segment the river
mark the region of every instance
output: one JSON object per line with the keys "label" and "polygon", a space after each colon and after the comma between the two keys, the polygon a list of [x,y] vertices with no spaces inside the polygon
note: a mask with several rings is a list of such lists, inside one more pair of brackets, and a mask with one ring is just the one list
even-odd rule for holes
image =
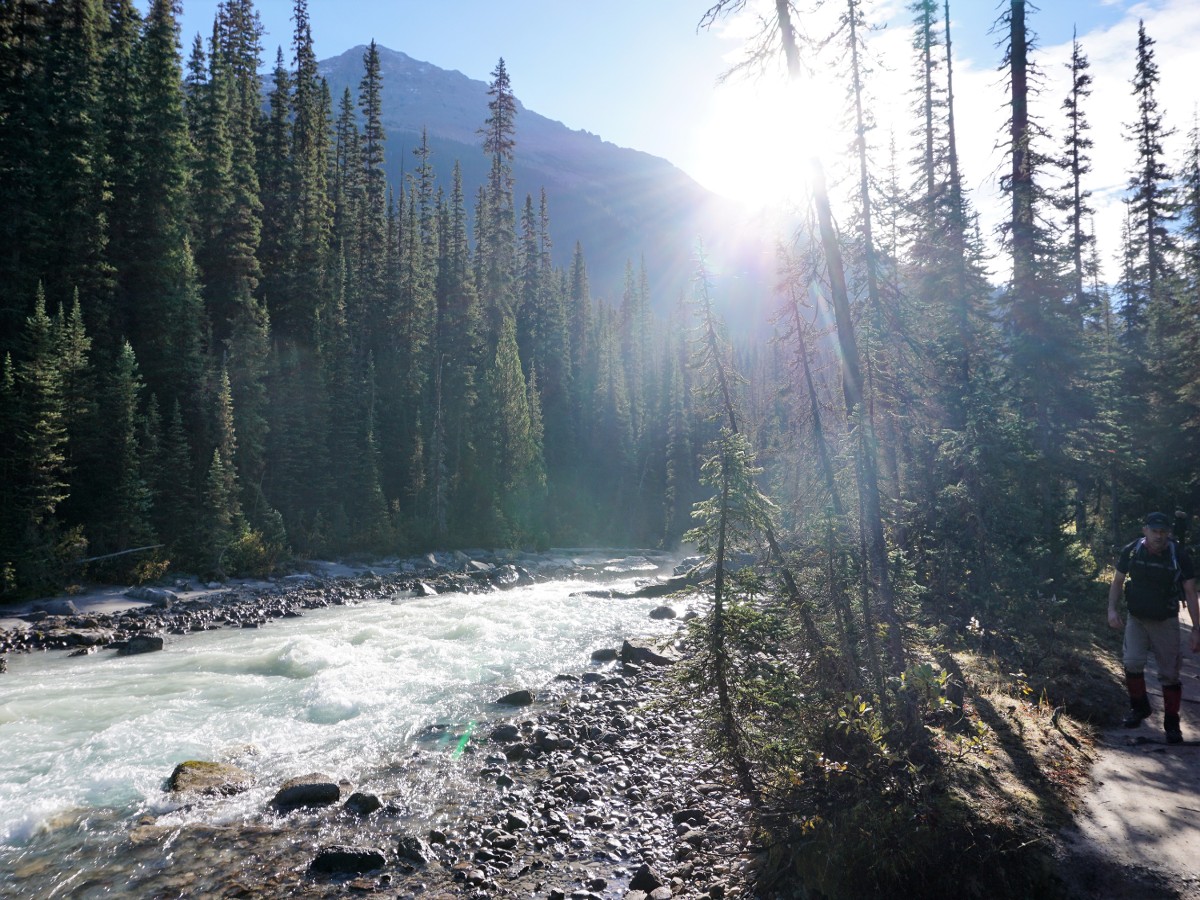
{"label": "river", "polygon": [[[663,633],[677,626],[647,617],[659,601],[582,596],[589,588],[632,588],[632,581],[555,581],[491,593],[382,600],[306,612],[302,618],[276,620],[259,629],[222,629],[167,640],[165,651],[121,658],[110,650],[85,659],[50,653],[10,656],[8,673],[0,677],[0,897],[71,897],[236,895],[241,886],[249,897],[311,856],[311,845],[365,836],[357,817],[295,813],[284,819],[269,811],[269,801],[284,780],[311,772],[326,773],[377,795],[389,806],[374,818],[380,840],[399,831],[421,834],[453,819],[464,806],[483,803],[475,775],[482,761],[468,737],[506,712],[491,701],[513,689],[530,688],[546,700],[566,686],[554,676],[587,670],[593,649],[619,646],[623,637]],[[242,795],[182,805],[163,789],[176,763],[190,759],[233,761],[256,776],[256,786]]]}

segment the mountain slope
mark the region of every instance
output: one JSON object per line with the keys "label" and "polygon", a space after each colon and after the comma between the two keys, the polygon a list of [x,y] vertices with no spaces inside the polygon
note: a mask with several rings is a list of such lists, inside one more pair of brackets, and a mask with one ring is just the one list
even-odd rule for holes
{"label": "mountain slope", "polygon": [[[593,295],[619,303],[627,260],[637,267],[644,256],[653,299],[660,307],[672,304],[682,291],[689,290],[696,241],[703,238],[707,248],[721,243],[714,224],[733,222],[731,204],[708,191],[666,160],[609,143],[592,133],[573,129],[525,108],[518,100],[514,170],[518,212],[529,194],[537,205],[542,187],[547,191],[555,264],[568,266],[577,240],[583,244]],[[473,206],[476,190],[485,181],[488,165],[478,131],[488,116],[488,84],[379,46],[382,81],[382,120],[387,133],[386,168],[393,186],[416,164],[411,150],[419,144],[422,128],[426,128],[439,185],[448,191],[454,161],[461,163],[468,206]],[[357,98],[366,47],[358,46],[320,64],[321,74],[327,79],[336,104],[346,88]],[[726,259],[722,267],[744,269]]]}

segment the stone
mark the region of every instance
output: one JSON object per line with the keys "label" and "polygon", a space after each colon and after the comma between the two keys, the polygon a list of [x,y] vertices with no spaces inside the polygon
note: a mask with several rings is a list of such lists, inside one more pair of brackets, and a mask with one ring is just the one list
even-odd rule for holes
{"label": "stone", "polygon": [[620,657],[623,662],[632,662],[638,664],[669,665],[674,662],[673,658],[663,654],[647,643],[625,640],[622,645]]}
{"label": "stone", "polygon": [[671,900],[672,894],[670,888],[663,886],[652,890],[648,896],[648,900]]}
{"label": "stone", "polygon": [[355,792],[349,797],[344,805],[347,809],[361,816],[366,816],[382,808],[382,803],[376,795],[362,792]]}
{"label": "stone", "polygon": [[143,585],[131,588],[125,592],[125,596],[150,603],[153,607],[169,610],[179,601],[178,595],[166,589],[147,586]]}
{"label": "stone", "polygon": [[629,889],[651,892],[665,885],[665,880],[647,864],[643,863],[634,873],[630,880]]}
{"label": "stone", "polygon": [[61,616],[73,616],[78,614],[78,609],[72,600],[68,599],[52,599],[33,603],[32,609],[36,612],[42,612],[50,615]]}
{"label": "stone", "polygon": [[122,646],[118,649],[118,655],[123,656],[135,655],[150,652],[161,651],[164,647],[164,641],[161,636],[153,635],[138,635],[131,638]]}
{"label": "stone", "polygon": [[505,723],[496,727],[491,733],[490,740],[499,743],[508,743],[516,740],[521,734],[519,727],[511,723]]}
{"label": "stone", "polygon": [[255,782],[254,776],[239,767],[226,763],[192,760],[177,764],[169,779],[167,788],[174,793],[191,793],[209,796],[231,796],[248,790]]}
{"label": "stone", "polygon": [[531,705],[534,701],[534,695],[529,690],[518,690],[505,695],[497,699],[495,703],[502,705],[517,706],[526,706]]}
{"label": "stone", "polygon": [[271,806],[285,812],[304,807],[314,807],[327,806],[337,803],[341,796],[341,788],[332,778],[321,773],[312,773],[291,779],[284,783],[271,801]]}
{"label": "stone", "polygon": [[530,826],[530,820],[528,816],[517,811],[510,810],[506,812],[504,830],[510,833],[516,831],[528,829]]}
{"label": "stone", "polygon": [[649,617],[655,620],[668,620],[677,618],[677,613],[672,607],[663,605],[657,607],[650,612]]}
{"label": "stone", "polygon": [[342,845],[332,845],[321,849],[309,866],[312,871],[334,874],[359,874],[381,868],[386,864],[386,857],[380,849],[369,847],[354,847]]}
{"label": "stone", "polygon": [[704,811],[700,809],[691,808],[687,808],[676,811],[672,813],[672,823],[676,825],[684,823],[696,825],[699,824],[706,824],[708,820]]}
{"label": "stone", "polygon": [[0,655],[0,674],[7,672],[8,668],[8,662],[6,657]]}
{"label": "stone", "polygon": [[596,662],[608,662],[617,660],[619,657],[619,651],[613,648],[601,648],[592,652],[591,659]]}
{"label": "stone", "polygon": [[[402,835],[397,842],[397,854],[399,859],[414,866],[421,867],[427,865],[433,857],[433,853],[429,845],[418,837],[411,835]],[[430,839],[436,843],[446,843],[446,836],[440,832],[430,832]]]}

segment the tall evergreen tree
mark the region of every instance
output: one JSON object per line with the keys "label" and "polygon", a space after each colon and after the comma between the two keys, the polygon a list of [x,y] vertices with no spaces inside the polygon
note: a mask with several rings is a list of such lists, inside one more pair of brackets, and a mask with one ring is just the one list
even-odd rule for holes
{"label": "tall evergreen tree", "polygon": [[1079,321],[1094,314],[1095,302],[1089,297],[1087,289],[1091,282],[1086,264],[1090,256],[1090,247],[1094,241],[1087,224],[1094,212],[1089,203],[1091,192],[1084,184],[1084,179],[1091,171],[1090,151],[1093,145],[1083,104],[1090,95],[1093,81],[1087,56],[1083,52],[1077,39],[1073,35],[1072,54],[1068,67],[1071,74],[1071,88],[1062,105],[1067,119],[1067,131],[1064,144],[1064,167],[1068,174],[1063,203],[1067,213],[1068,243],[1071,264],[1072,298],[1074,316]]}
{"label": "tall evergreen tree", "polygon": [[1147,312],[1151,306],[1172,304],[1171,294],[1175,278],[1173,259],[1177,246],[1171,227],[1178,213],[1162,141],[1174,133],[1164,125],[1156,94],[1160,74],[1154,56],[1154,41],[1146,33],[1144,21],[1139,21],[1136,69],[1132,84],[1138,116],[1131,126],[1131,135],[1137,154],[1134,169],[1128,185],[1129,195],[1126,201],[1130,216],[1129,253],[1133,263],[1132,278],[1122,304],[1122,313],[1128,326],[1136,332],[1147,325]]}
{"label": "tall evergreen tree", "polygon": [[478,286],[491,337],[495,339],[503,328],[505,319],[511,317],[515,312],[514,284],[516,273],[515,211],[513,193],[514,178],[512,170],[515,142],[516,101],[505,64],[502,57],[493,72],[489,90],[489,115],[480,131],[483,138],[483,148],[490,161],[487,179],[481,193],[482,204],[476,222],[479,234],[476,244],[477,264],[481,275]]}

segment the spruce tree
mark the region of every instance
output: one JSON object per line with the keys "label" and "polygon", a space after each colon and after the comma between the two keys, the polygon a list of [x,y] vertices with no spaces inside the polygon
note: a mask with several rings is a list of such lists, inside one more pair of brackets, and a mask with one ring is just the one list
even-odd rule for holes
{"label": "spruce tree", "polygon": [[1136,68],[1132,84],[1138,115],[1131,125],[1131,135],[1136,151],[1136,160],[1128,185],[1129,195],[1126,201],[1130,219],[1128,252],[1133,263],[1132,276],[1122,303],[1122,313],[1129,329],[1140,333],[1148,324],[1148,310],[1155,305],[1173,305],[1172,291],[1175,285],[1173,257],[1178,247],[1171,228],[1178,212],[1162,142],[1174,132],[1164,125],[1156,94],[1160,74],[1154,56],[1154,41],[1146,33],[1144,21],[1139,21]]}
{"label": "spruce tree", "polygon": [[514,285],[516,270],[515,214],[513,192],[514,177],[512,170],[515,142],[516,101],[505,64],[502,57],[492,75],[489,91],[489,115],[480,133],[483,138],[483,149],[491,161],[486,182],[481,191],[481,204],[476,223],[479,232],[476,247],[480,275],[478,285],[491,339],[495,339],[515,310]]}
{"label": "spruce tree", "polygon": [[62,368],[58,358],[59,345],[51,318],[46,314],[44,293],[39,288],[32,313],[26,319],[19,358],[6,362],[6,370],[13,372],[8,392],[11,417],[6,420],[5,444],[9,446],[9,473],[12,479],[9,540],[14,543],[0,555],[5,563],[13,562],[16,584],[23,590],[54,587],[61,576],[59,545],[63,530],[57,514],[58,507],[70,494],[67,448],[68,437],[64,417]]}

